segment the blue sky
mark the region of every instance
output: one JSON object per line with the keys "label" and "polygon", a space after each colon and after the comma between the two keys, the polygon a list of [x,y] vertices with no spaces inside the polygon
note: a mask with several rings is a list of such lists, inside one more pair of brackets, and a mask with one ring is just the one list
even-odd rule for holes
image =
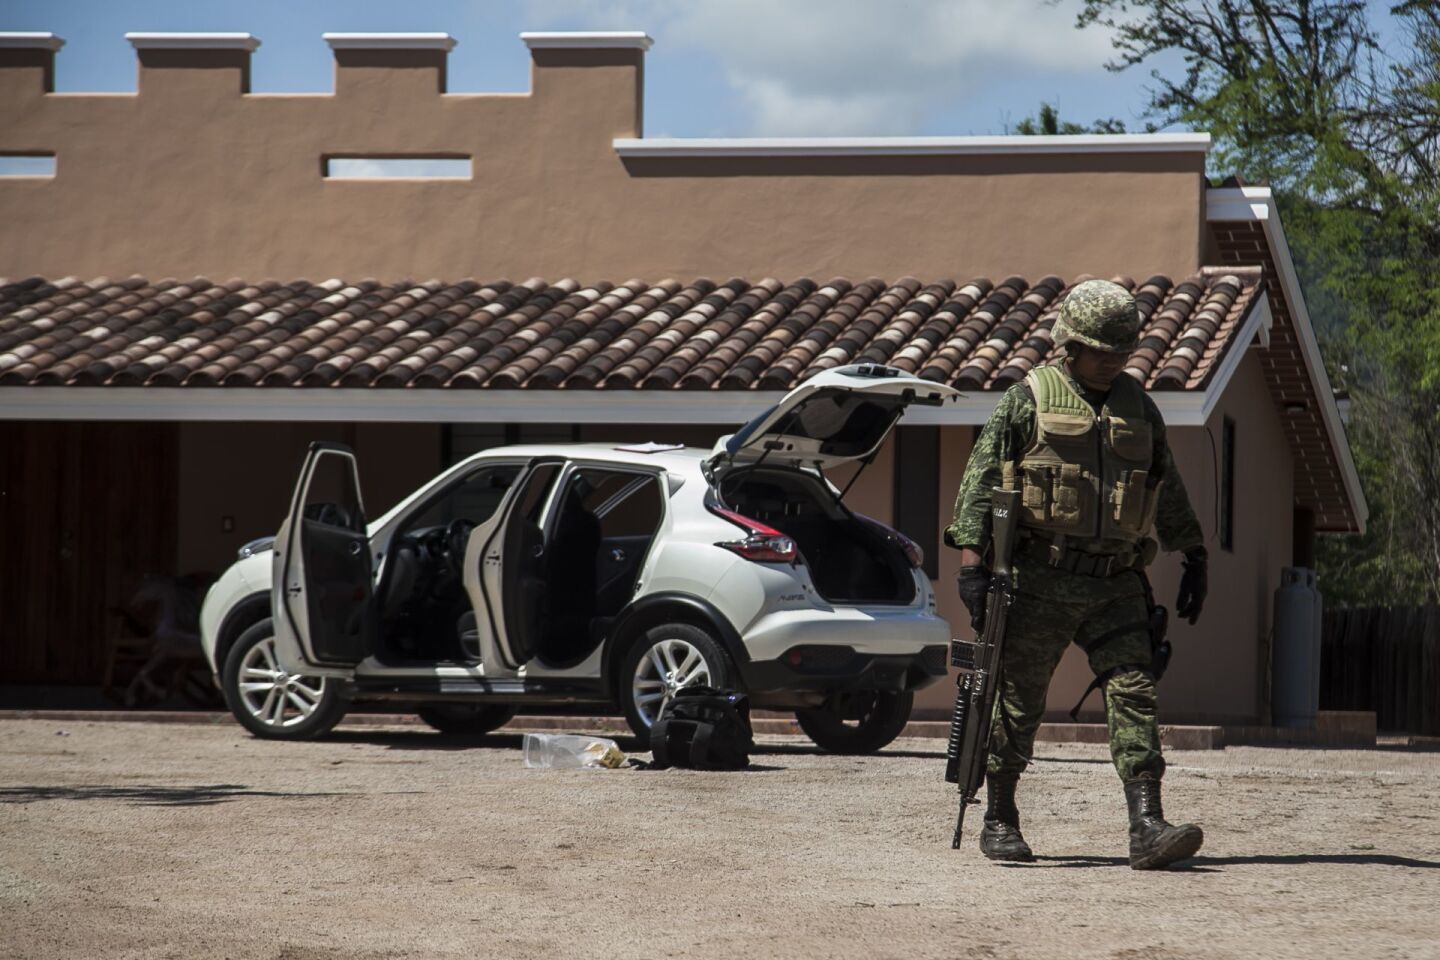
{"label": "blue sky", "polygon": [[0,0],[0,30],[52,30],[68,42],[57,59],[57,89],[65,91],[134,91],[135,55],[122,35],[127,31],[249,31],[263,41],[253,60],[252,87],[263,92],[311,92],[332,90],[331,56],[320,35],[326,31],[446,31],[460,41],[450,58],[450,90],[457,92],[524,91],[528,84],[528,53],[517,35],[523,30],[644,29],[657,41],[646,62],[646,136],[964,135],[1002,133],[1045,101],[1058,104],[1063,118],[1083,122],[1114,116],[1133,128],[1142,125],[1148,67],[1115,74],[1102,68],[1111,52],[1103,31],[1074,29],[1075,0],[542,0],[249,0],[243,3],[206,0]]}

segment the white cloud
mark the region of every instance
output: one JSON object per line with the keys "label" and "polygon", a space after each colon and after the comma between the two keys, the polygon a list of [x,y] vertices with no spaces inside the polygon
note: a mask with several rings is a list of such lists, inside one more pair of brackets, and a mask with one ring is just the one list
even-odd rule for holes
{"label": "white cloud", "polygon": [[1101,29],[1075,30],[1076,0],[806,0],[530,0],[527,14],[539,23],[581,25],[591,29],[646,29],[664,48],[705,53],[717,59],[727,81],[750,110],[754,134],[765,135],[906,134],[918,128],[926,114],[949,99],[971,95],[983,77],[996,72],[1094,73],[1113,53],[1108,35]]}

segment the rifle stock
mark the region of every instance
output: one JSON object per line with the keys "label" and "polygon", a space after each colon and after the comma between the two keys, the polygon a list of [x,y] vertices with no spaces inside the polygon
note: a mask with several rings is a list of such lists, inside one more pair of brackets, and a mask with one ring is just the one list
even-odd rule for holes
{"label": "rifle stock", "polygon": [[978,637],[974,642],[951,639],[951,664],[959,669],[956,698],[947,752],[946,781],[958,784],[961,796],[952,848],[960,846],[966,807],[974,802],[984,778],[991,725],[997,693],[1008,609],[1013,599],[1013,585],[1011,561],[1020,504],[1020,491],[992,490],[992,536],[993,546],[992,577],[986,601],[985,617]]}

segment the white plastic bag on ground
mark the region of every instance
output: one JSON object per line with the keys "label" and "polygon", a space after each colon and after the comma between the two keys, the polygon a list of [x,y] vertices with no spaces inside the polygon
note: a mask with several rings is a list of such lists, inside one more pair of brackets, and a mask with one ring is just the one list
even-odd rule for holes
{"label": "white plastic bag on ground", "polygon": [[524,765],[529,768],[569,769],[590,768],[617,768],[625,762],[625,756],[613,740],[589,736],[528,733],[524,735],[523,748]]}

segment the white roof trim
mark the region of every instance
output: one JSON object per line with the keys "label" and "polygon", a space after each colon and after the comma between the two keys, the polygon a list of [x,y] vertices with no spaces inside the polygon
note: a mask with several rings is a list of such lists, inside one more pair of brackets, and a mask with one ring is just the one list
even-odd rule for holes
{"label": "white roof trim", "polygon": [[1315,388],[1322,418],[1330,441],[1340,463],[1343,480],[1362,534],[1368,519],[1368,507],[1344,428],[1343,420],[1324,366],[1313,327],[1271,188],[1246,186],[1207,189],[1207,220],[1213,222],[1248,221],[1261,223],[1291,315],[1308,373]]}
{"label": "white roof trim", "polygon": [[612,143],[619,156],[654,157],[723,156],[727,157],[768,156],[963,155],[1188,153],[1205,154],[1212,145],[1209,133],[1182,133],[1178,134],[1127,134],[1105,135],[910,137],[798,138],[616,138]]}
{"label": "white roof trim", "polygon": [[62,47],[67,41],[51,32],[0,31],[0,48],[39,48],[56,51]]}
{"label": "white roof trim", "polygon": [[[739,425],[783,398],[786,391],[549,390],[188,387],[20,386],[0,386],[0,420],[193,422],[260,421],[479,423],[602,423]],[[973,391],[944,406],[912,408],[905,422],[926,425],[982,425],[1002,394]],[[1218,382],[1205,392],[1157,392],[1150,394],[1171,426],[1203,426],[1210,393],[1218,393]]]}
{"label": "white roof trim", "polygon": [[178,32],[129,32],[124,35],[135,49],[241,49],[253,52],[262,42],[252,34],[243,32],[182,33]]}
{"label": "white roof trim", "polygon": [[643,31],[588,32],[578,31],[574,32],[521,32],[520,39],[531,49],[585,49],[608,48],[632,48],[648,51],[654,43],[653,38]]}
{"label": "white roof trim", "polygon": [[339,33],[328,32],[321,35],[332,50],[347,49],[438,49],[449,52],[458,42],[448,33],[440,32]]}
{"label": "white roof trim", "polygon": [[[1225,355],[1204,395],[1204,400],[1201,406],[1201,423],[1208,421],[1245,356],[1249,347],[1258,336],[1263,340],[1268,340],[1268,331],[1273,325],[1273,321],[1268,292],[1264,292],[1250,308],[1244,322],[1227,347]],[[1155,398],[1159,394],[1150,394]]]}

